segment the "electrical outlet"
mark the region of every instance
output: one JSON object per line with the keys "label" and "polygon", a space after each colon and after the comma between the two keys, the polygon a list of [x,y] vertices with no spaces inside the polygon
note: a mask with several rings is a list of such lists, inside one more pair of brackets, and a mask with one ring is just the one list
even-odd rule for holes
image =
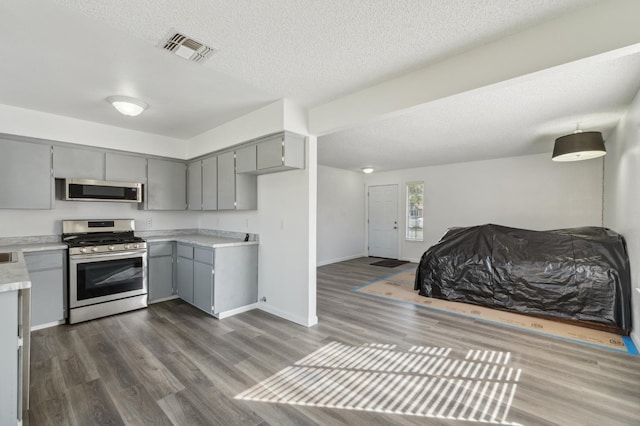
{"label": "electrical outlet", "polygon": [[147,218],[146,221],[146,228],[149,229],[152,227],[152,220],[151,218]]}

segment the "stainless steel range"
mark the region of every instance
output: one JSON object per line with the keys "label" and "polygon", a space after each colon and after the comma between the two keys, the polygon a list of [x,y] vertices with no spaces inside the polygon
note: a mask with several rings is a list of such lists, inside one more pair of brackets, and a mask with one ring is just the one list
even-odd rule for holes
{"label": "stainless steel range", "polygon": [[68,276],[69,314],[68,322],[72,324],[114,314],[147,307],[147,245],[144,240],[134,235],[135,226],[133,219],[118,219],[116,220],[83,220],[63,221],[63,242],[69,246],[69,272]]}

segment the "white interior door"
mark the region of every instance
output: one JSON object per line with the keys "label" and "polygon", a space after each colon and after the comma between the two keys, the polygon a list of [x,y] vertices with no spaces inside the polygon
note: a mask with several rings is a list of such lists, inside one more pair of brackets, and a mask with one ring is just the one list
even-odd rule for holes
{"label": "white interior door", "polygon": [[369,256],[398,259],[398,189],[397,185],[369,186],[369,196],[368,211],[369,215],[368,234]]}

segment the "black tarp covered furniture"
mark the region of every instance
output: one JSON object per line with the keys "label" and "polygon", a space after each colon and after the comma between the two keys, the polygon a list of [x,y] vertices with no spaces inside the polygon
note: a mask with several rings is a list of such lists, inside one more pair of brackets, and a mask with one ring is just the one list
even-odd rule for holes
{"label": "black tarp covered furniture", "polygon": [[473,304],[525,314],[580,322],[584,325],[616,331],[628,335],[631,328],[630,300],[631,296],[630,270],[626,246],[622,236],[606,228],[588,227],[543,231],[534,231],[489,224],[478,226],[450,229],[438,243],[428,249],[423,255],[416,273],[415,289],[423,296]]}

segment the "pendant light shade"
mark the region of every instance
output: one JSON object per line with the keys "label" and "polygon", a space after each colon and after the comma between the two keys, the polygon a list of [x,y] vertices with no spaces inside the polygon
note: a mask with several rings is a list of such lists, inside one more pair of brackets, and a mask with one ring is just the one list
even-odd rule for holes
{"label": "pendant light shade", "polygon": [[606,152],[601,132],[577,132],[556,139],[552,156],[552,160],[558,162],[577,161],[597,158],[606,155]]}

